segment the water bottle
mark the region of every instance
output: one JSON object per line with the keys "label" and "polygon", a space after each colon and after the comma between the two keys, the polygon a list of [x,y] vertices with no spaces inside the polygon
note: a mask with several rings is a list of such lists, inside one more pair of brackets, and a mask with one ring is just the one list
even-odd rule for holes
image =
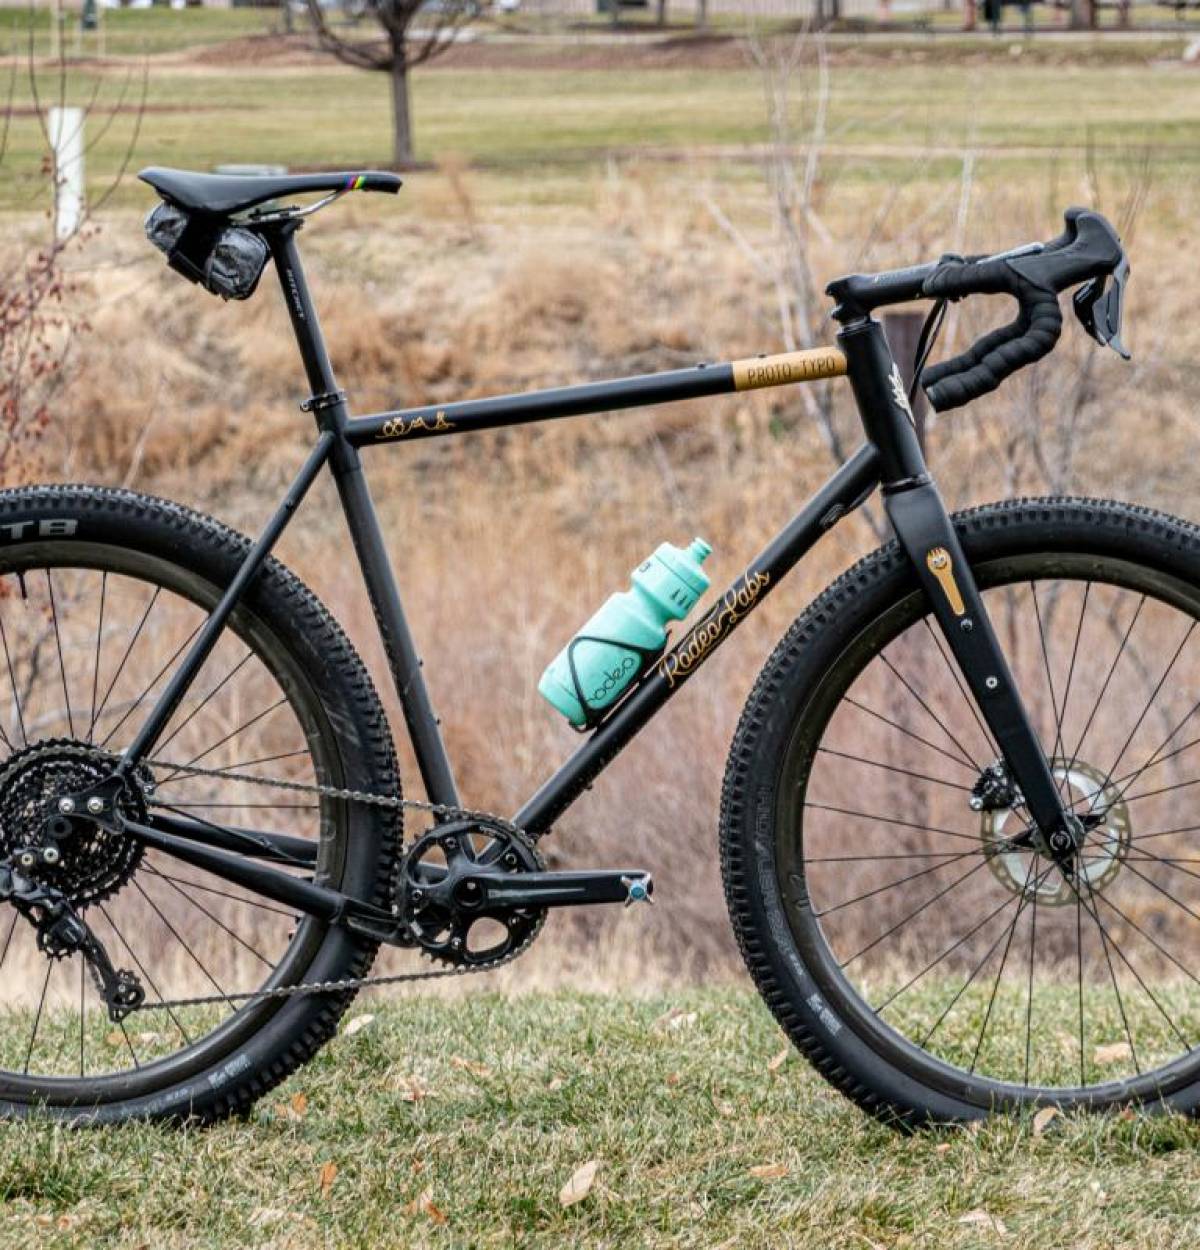
{"label": "water bottle", "polygon": [[702,538],[695,538],[685,550],[665,542],[631,573],[632,588],[612,595],[546,669],[538,685],[539,692],[578,729],[596,722],[604,710],[614,704],[666,643],[666,627],[671,620],[682,621],[709,585],[709,578],[700,566],[713,549]]}

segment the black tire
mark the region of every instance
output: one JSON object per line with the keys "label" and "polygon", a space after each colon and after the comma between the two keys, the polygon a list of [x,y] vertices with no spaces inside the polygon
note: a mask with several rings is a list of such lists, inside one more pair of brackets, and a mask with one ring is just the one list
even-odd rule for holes
{"label": "black tire", "polygon": [[[72,1122],[114,1123],[133,1118],[213,1120],[243,1111],[312,1056],[332,1034],[354,994],[343,992],[236,1003],[214,1029],[189,1046],[116,1071],[84,1074],[84,1011],[79,1011],[80,1078],[47,1077],[40,1083],[15,1071],[0,1073],[0,1115],[46,1114]],[[201,614],[228,584],[249,547],[248,540],[207,517],[171,503],[125,491],[71,486],[0,491],[0,580],[7,586],[14,571],[48,568],[102,572],[109,588],[118,578],[143,579]],[[310,752],[314,777],[340,787],[399,796],[400,789],[387,721],[367,672],[345,635],[317,598],[273,558],[252,583],[227,632],[281,689],[300,744]],[[319,834],[318,876],[335,887],[379,905],[388,905],[402,836],[398,812],[322,799],[310,808]],[[288,982],[337,980],[366,974],[377,944],[340,928],[282,913],[270,922],[287,927],[276,974]],[[130,880],[119,896],[85,913],[97,917],[137,884]],[[91,704],[98,743],[96,678],[92,679]],[[85,719],[76,702],[76,734]],[[98,624],[96,671],[101,668]]]}
{"label": "black tire", "polygon": [[[1168,898],[1175,893],[1188,900],[1187,917],[1169,917],[1169,926],[1200,921],[1192,890],[1200,878],[1180,860],[1158,859],[1175,854],[1158,841],[1143,850],[1136,831],[1122,844],[1106,828],[1086,862],[1112,869],[1109,878],[1080,875],[1074,901],[1077,953],[1071,950],[1070,909],[1037,902],[1067,888],[1044,876],[1034,855],[1019,885],[1004,864],[1015,855],[1007,841],[1002,854],[989,842],[980,853],[955,842],[955,856],[931,835],[965,836],[960,831],[890,819],[891,832],[864,819],[882,810],[865,796],[857,802],[839,798],[840,805],[812,801],[814,787],[826,784],[835,766],[850,770],[841,776],[839,794],[883,794],[888,784],[899,800],[924,786],[952,786],[951,797],[913,800],[918,812],[962,811],[962,820],[1007,819],[967,811],[972,777],[965,767],[948,782],[937,772],[937,746],[947,758],[960,753],[948,744],[975,733],[962,690],[962,721],[954,722],[944,710],[958,697],[934,660],[924,671],[929,682],[895,697],[917,710],[919,694],[935,716],[920,723],[920,741],[904,723],[907,770],[896,765],[899,758],[873,751],[871,733],[849,715],[883,723],[867,695],[855,694],[851,704],[844,700],[854,682],[869,682],[873,663],[897,666],[908,653],[897,649],[917,640],[927,618],[928,603],[895,542],[869,555],[833,584],[798,618],[765,665],[744,709],[729,756],[722,798],[720,843],[722,872],[728,906],[739,946],[759,992],[792,1041],[824,1077],[868,1112],[897,1126],[973,1121],[994,1112],[1044,1105],[1101,1110],[1127,1105],[1194,1114],[1200,1104],[1200,1027],[1193,1013],[1200,959],[1184,953],[1164,981],[1145,978],[1146,994],[1166,995],[1167,1017],[1183,1002],[1180,1040],[1154,1044],[1166,1059],[1151,1068],[1139,1028],[1144,1017],[1154,1013],[1149,1001],[1134,1026],[1124,1021],[1129,1043],[1108,1044],[1118,1016],[1110,1000],[1115,999],[1125,1020],[1121,982],[1140,993],[1120,959],[1132,969],[1166,969],[1166,963],[1140,942],[1158,940],[1160,951],[1175,955],[1175,930],[1164,926],[1161,915],[1168,906],[1157,894],[1150,897],[1148,882]],[[1200,615],[1200,531],[1195,526],[1149,510],[1118,503],[1073,499],[1047,499],[996,504],[956,515],[953,521],[988,604],[1014,603],[1012,621],[1021,623],[1020,606],[1031,601],[1037,616],[1037,631],[1046,647],[1042,611],[1049,600],[1039,589],[1051,582],[1060,585],[1056,622],[1065,628],[1051,636],[1051,653],[1045,656],[1046,681],[1022,681],[1022,672],[1037,675],[1035,650],[1022,648],[1023,670],[1012,659],[1020,638],[999,631],[1048,754],[1056,752],[1050,736],[1058,737],[1064,778],[1086,754],[1064,742],[1063,716],[1073,718],[1072,736],[1090,707],[1092,689],[1109,698],[1116,682],[1101,683],[1112,650],[1117,654],[1112,666],[1133,691],[1156,687],[1181,709],[1200,707],[1189,650],[1178,666],[1170,656],[1179,636],[1191,648],[1191,631]],[[934,869],[913,873],[927,880],[919,887],[907,876],[830,906],[822,904],[838,896],[835,875],[847,872],[845,861],[869,858],[852,852],[880,837],[893,849],[897,836],[915,838],[912,854],[874,854],[873,859],[934,859],[935,864],[977,853],[988,870],[977,875],[970,891],[999,890],[1002,904],[1007,879],[1013,916],[1007,942],[988,957],[986,978],[964,972],[990,930],[930,964],[935,972],[922,971],[927,952],[908,949],[908,964],[897,969],[885,964],[882,947],[861,941],[878,930],[895,935],[908,925],[907,942],[916,943],[915,929],[937,934],[927,951],[944,951],[946,938],[970,931],[968,925],[984,915],[981,902],[963,911],[945,889],[937,895],[928,880]],[[1153,805],[1184,801],[1191,780],[1143,794],[1136,782],[1147,766],[1159,767],[1168,753],[1143,753],[1141,733],[1147,743],[1175,723],[1168,715],[1133,716],[1134,698],[1121,693],[1118,714],[1094,711],[1082,736],[1094,743],[1098,733],[1119,747],[1127,736],[1138,745],[1124,759],[1137,765],[1117,793],[1114,764],[1091,794],[1101,792],[1110,823],[1131,784],[1148,803],[1133,808],[1139,818]],[[999,991],[994,987],[984,1015],[979,1007],[996,966],[995,985],[1000,987],[1008,958],[1024,958],[1025,934],[1028,938],[1028,1001],[1023,1048],[999,1023],[1000,1037],[987,1035]],[[943,1020],[933,1014],[950,998],[938,983],[948,965],[960,960],[962,969],[946,985],[964,983],[953,1003],[974,1003],[960,1037],[920,1044],[929,1019],[936,1030]],[[1124,662],[1116,644],[1131,615],[1104,607],[1111,616],[1085,628],[1090,594],[1094,605],[1124,602],[1121,596],[1141,596],[1145,637],[1125,633],[1130,659]],[[931,1006],[904,1007],[898,1025],[891,1011],[896,984],[909,991],[911,969],[930,987]],[[911,898],[922,892],[930,899],[910,914],[907,902],[899,924],[890,930],[891,914],[883,906],[884,894],[904,882]],[[1009,964],[1003,995],[1019,1006],[1024,964]],[[1185,826],[1200,828],[1200,819],[1179,820],[1180,833],[1169,819],[1165,835],[1140,824],[1147,836],[1194,838]],[[1085,1004],[1085,977],[1088,1004],[1103,999],[1104,1030],[1091,1032]],[[843,943],[838,927],[855,910],[858,906],[858,931]],[[1034,1003],[1049,1004],[1052,1019],[1033,1033]],[[842,725],[858,729],[863,745],[845,745],[851,737],[832,738]],[[977,1022],[983,1023],[971,1062],[946,1055],[966,1055]],[[1071,682],[1084,683],[1084,666],[1089,666],[1087,697],[1072,698]],[[1140,910],[1123,901],[1118,888],[1137,894]],[[981,1050],[998,1073],[1015,1072],[1013,1077],[985,1073]],[[1196,929],[1186,929],[1191,953],[1198,949]],[[939,737],[933,721],[942,716],[949,738]],[[1084,934],[1080,917],[1095,921],[1095,934]],[[1078,975],[1078,1026],[1075,1022],[1073,981]],[[1178,616],[1180,634],[1171,633],[1165,622]],[[1173,755],[1184,739],[1166,735]],[[828,844],[838,848],[837,855],[823,856],[818,849]],[[1078,1080],[1072,1055],[1078,1028]],[[1044,961],[1037,943],[1043,939],[1051,944]],[[1052,1052],[1055,1036],[1062,1042],[1063,1057]],[[878,957],[879,967],[868,972],[863,965]],[[1018,1033],[1021,1027],[1019,1010],[1011,1018]],[[890,771],[883,781],[869,780],[885,769]],[[1010,912],[1003,911],[1000,925],[1008,926]],[[986,736],[976,720],[980,737],[986,751]],[[1099,948],[1112,967],[1105,971]],[[1127,944],[1118,951],[1117,932]],[[1029,884],[1036,863],[1039,875]],[[1065,936],[1056,940],[1056,924]],[[1116,920],[1126,914],[1130,924]]]}

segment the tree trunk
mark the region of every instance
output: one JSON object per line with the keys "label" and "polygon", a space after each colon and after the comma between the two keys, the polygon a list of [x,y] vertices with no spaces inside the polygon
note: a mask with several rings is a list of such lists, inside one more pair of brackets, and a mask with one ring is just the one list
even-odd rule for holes
{"label": "tree trunk", "polygon": [[411,164],[413,157],[410,98],[407,66],[403,47],[396,48],[390,74],[393,112],[393,166],[398,168]]}
{"label": "tree trunk", "polygon": [[963,31],[974,31],[977,26],[977,11],[976,0],[964,0],[964,10]]}
{"label": "tree trunk", "polygon": [[1070,0],[1070,15],[1069,28],[1075,30],[1094,29],[1096,24],[1095,17],[1095,7],[1091,0]]}
{"label": "tree trunk", "polygon": [[667,4],[667,0],[656,0],[656,24],[660,27],[665,26],[666,22]]}
{"label": "tree trunk", "polygon": [[708,16],[708,0],[697,0],[696,17],[696,26],[702,28],[707,26]]}

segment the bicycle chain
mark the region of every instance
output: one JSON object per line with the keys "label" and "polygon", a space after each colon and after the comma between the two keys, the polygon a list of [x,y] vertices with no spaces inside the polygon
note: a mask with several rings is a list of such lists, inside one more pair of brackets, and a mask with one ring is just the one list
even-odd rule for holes
{"label": "bicycle chain", "polygon": [[[475,821],[498,825],[535,847],[540,835],[531,834],[505,819],[483,811],[313,783],[302,783],[151,759],[144,761],[145,766],[170,770],[173,775],[184,774],[245,783],[393,810],[413,810],[450,820]],[[495,971],[513,961],[526,951],[541,931],[543,919],[520,945],[490,963],[383,975],[356,977],[247,991],[144,1003],[133,1010],[170,1009],[238,1002],[252,1003],[265,1000],[342,992],[392,984],[416,982]],[[54,748],[56,754],[111,761],[113,756],[100,750],[65,743]]]}

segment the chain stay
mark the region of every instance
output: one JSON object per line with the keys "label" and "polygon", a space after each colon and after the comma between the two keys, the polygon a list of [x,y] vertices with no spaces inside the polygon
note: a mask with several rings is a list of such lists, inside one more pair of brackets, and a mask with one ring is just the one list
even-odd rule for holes
{"label": "chain stay", "polygon": [[[488,822],[503,826],[533,845],[538,837],[490,813],[455,806],[312,783],[296,782],[152,759],[144,762],[146,766],[169,770],[176,775],[181,774],[233,781],[393,810],[413,810],[451,820]],[[525,951],[540,931],[540,924],[524,942],[493,962],[396,974],[368,976],[255,990],[142,1003],[132,1011],[181,1008],[238,1002],[252,1003],[264,1000],[343,992],[384,985],[434,980],[492,971],[513,961]],[[65,745],[55,749],[61,754],[111,761],[112,755],[99,749]]]}

